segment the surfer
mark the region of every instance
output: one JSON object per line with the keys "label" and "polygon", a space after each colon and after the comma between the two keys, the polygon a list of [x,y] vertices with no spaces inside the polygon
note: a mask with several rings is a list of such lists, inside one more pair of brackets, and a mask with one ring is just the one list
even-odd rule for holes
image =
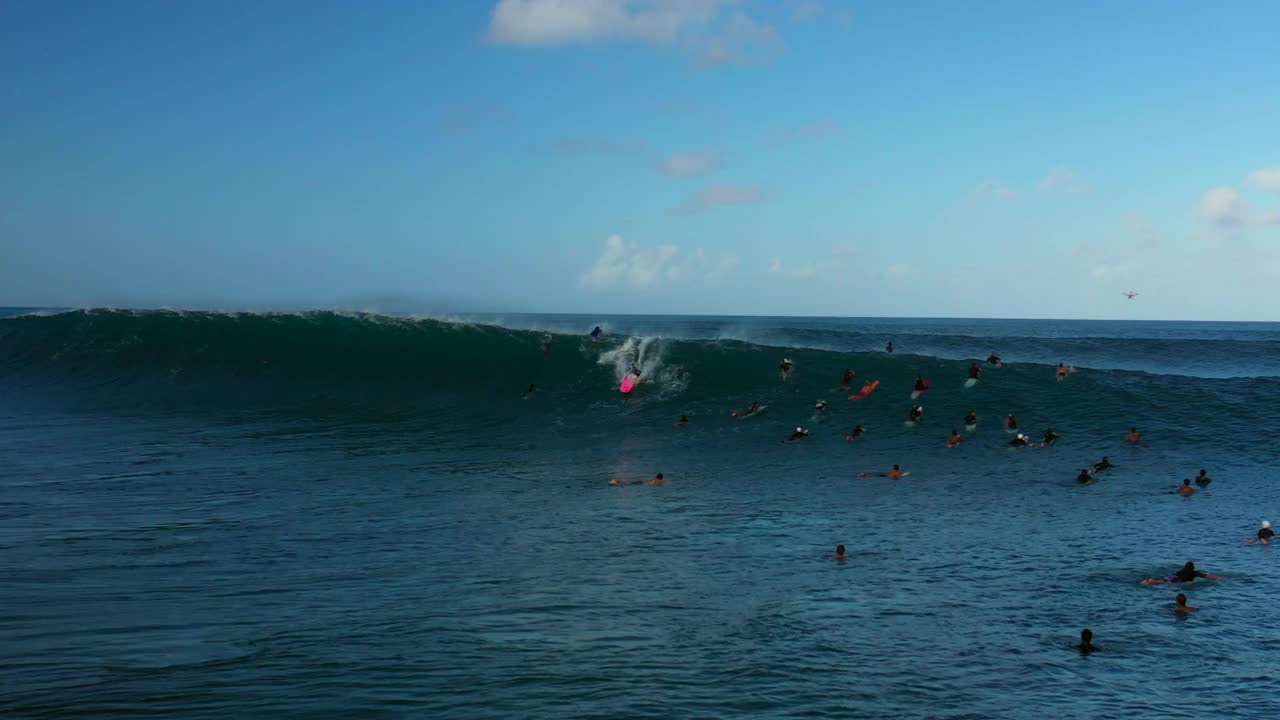
{"label": "surfer", "polygon": [[1109,456],[1104,456],[1100,462],[1094,464],[1093,468],[1093,472],[1096,473],[1104,472],[1115,467],[1109,460]]}
{"label": "surfer", "polygon": [[549,335],[544,335],[543,340],[542,347],[544,354],[549,354],[551,350],[552,342],[552,336],[548,334]]}
{"label": "surfer", "polygon": [[842,382],[842,386],[848,387],[852,384],[854,377],[856,373],[850,368],[845,368],[843,373]]}
{"label": "surfer", "polygon": [[875,390],[879,383],[878,381],[866,380],[861,390],[856,394],[849,396],[849,400],[857,399],[865,397]]}
{"label": "surfer", "polygon": [[892,341],[889,341],[886,345],[885,349],[887,353],[893,353],[894,351],[894,346]]}
{"label": "surfer", "polygon": [[1201,469],[1198,476],[1195,479],[1195,483],[1202,488],[1206,488],[1212,481],[1212,478],[1208,477],[1206,469]]}
{"label": "surfer", "polygon": [[1269,544],[1274,535],[1270,521],[1264,519],[1261,523],[1261,528],[1257,531],[1256,538],[1248,540],[1249,544]]}
{"label": "surfer", "polygon": [[858,477],[866,477],[870,476],[879,477],[884,477],[892,479],[897,479],[910,474],[901,470],[899,465],[895,464],[889,471],[881,473],[860,473]]}
{"label": "surfer", "polygon": [[1064,364],[1060,363],[1057,368],[1057,380],[1061,381],[1065,380],[1067,375],[1072,369]]}
{"label": "surfer", "polygon": [[1175,601],[1174,612],[1180,614],[1187,614],[1195,612],[1199,609],[1198,608],[1187,605],[1187,598],[1185,594],[1181,593],[1176,595]]}
{"label": "surfer", "polygon": [[1095,482],[1096,479],[1089,468],[1082,468],[1076,479],[1079,484],[1089,484]]}
{"label": "surfer", "polygon": [[838,544],[835,551],[835,559],[844,560],[846,551],[844,544]]}
{"label": "surfer", "polygon": [[795,431],[785,440],[782,442],[792,442],[809,437],[809,431],[808,431],[801,427],[797,427]]}
{"label": "surfer", "polygon": [[917,375],[913,384],[913,389],[915,392],[922,393],[928,389],[928,383],[921,375]]}
{"label": "surfer", "polygon": [[1141,442],[1141,434],[1135,427],[1131,427],[1125,436],[1125,440],[1136,445]]}
{"label": "surfer", "polygon": [[947,437],[945,443],[948,448],[952,449],[958,446],[964,440],[954,428],[951,435]]}
{"label": "surfer", "polygon": [[815,413],[822,413],[826,408],[828,404],[826,400],[817,400],[815,403]]}
{"label": "surfer", "polygon": [[969,378],[975,380],[979,379],[982,371],[979,365],[976,361],[972,361],[969,370]]}
{"label": "surfer", "polygon": [[1017,433],[1013,439],[1012,438],[1009,444],[1014,447],[1024,447],[1029,444],[1027,436],[1021,433]]}
{"label": "surfer", "polygon": [[977,422],[977,416],[975,410],[971,410],[964,416],[964,424],[967,426],[976,426]]}
{"label": "surfer", "polygon": [[1018,430],[1018,422],[1015,416],[1011,412],[1007,417],[1004,423],[1004,427],[1008,430]]}
{"label": "surfer", "polygon": [[793,364],[788,358],[784,358],[779,364],[779,368],[784,382],[786,381],[792,368]]}
{"label": "surfer", "polygon": [[528,386],[524,399],[528,399],[532,397],[536,392],[536,385],[532,383]]}
{"label": "surfer", "polygon": [[664,478],[663,473],[657,473],[654,478],[647,480],[637,480],[629,481],[617,479],[613,479],[609,481],[609,485],[619,486],[632,485],[664,485],[670,482]]}
{"label": "surfer", "polygon": [[1197,570],[1193,561],[1187,561],[1184,566],[1173,574],[1162,578],[1149,578],[1142,580],[1140,584],[1147,585],[1189,583],[1199,578],[1214,580],[1225,580],[1225,576],[1220,576]]}
{"label": "surfer", "polygon": [[1176,493],[1185,497],[1193,494],[1197,491],[1192,487],[1190,478],[1185,478],[1182,485],[1177,488]]}
{"label": "surfer", "polygon": [[865,432],[863,427],[860,425],[855,425],[850,432],[846,437],[846,441],[850,441],[859,437]]}
{"label": "surfer", "polygon": [[683,427],[687,425],[689,421],[687,415],[682,414],[676,424],[679,427]]}
{"label": "surfer", "polygon": [[640,378],[642,373],[639,367],[633,364],[630,372],[637,378]]}
{"label": "surfer", "polygon": [[1086,628],[1082,630],[1080,635],[1081,641],[1078,645],[1074,646],[1076,649],[1080,650],[1084,655],[1102,649],[1092,643],[1093,635],[1092,630]]}
{"label": "surfer", "polygon": [[745,417],[753,415],[761,411],[761,407],[759,402],[755,400],[746,411],[738,412],[740,411],[735,410],[731,412],[731,416],[736,417]]}
{"label": "surfer", "polygon": [[596,325],[589,335],[593,340],[597,340],[601,335],[603,331],[602,332],[601,326]]}
{"label": "surfer", "polygon": [[913,404],[909,414],[909,421],[914,422],[918,422],[922,419],[924,410],[922,406]]}
{"label": "surfer", "polygon": [[1055,444],[1058,437],[1053,428],[1049,428],[1044,431],[1044,435],[1041,442],[1042,447]]}
{"label": "surfer", "polygon": [[999,366],[1003,363],[1001,359],[993,350],[986,360],[987,363],[995,366]]}

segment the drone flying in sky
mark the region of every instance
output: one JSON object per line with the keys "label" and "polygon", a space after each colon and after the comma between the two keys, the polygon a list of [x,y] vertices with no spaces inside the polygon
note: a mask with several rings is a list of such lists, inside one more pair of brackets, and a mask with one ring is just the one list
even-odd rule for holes
{"label": "drone flying in sky", "polygon": [[1131,300],[1135,298],[1139,293],[1134,291],[1127,291],[1122,293],[1127,299]]}

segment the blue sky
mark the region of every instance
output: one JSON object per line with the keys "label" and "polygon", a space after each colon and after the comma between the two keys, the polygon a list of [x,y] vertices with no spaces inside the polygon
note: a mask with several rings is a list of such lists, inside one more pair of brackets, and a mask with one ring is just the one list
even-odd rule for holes
{"label": "blue sky", "polygon": [[858,3],[833,0],[504,0],[497,2],[221,2],[5,3],[0,16],[0,305],[367,306],[400,298],[424,308],[502,311],[1220,319],[1280,320],[1280,10],[1276,3]]}

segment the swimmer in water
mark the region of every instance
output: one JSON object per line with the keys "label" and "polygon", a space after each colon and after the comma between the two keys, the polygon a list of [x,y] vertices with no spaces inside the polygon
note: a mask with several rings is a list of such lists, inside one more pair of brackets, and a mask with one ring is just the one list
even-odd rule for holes
{"label": "swimmer in water", "polygon": [[846,368],[843,373],[842,381],[842,385],[846,387],[850,387],[854,379],[855,373],[852,369]]}
{"label": "swimmer in water", "polygon": [[1109,456],[1104,456],[1101,461],[1093,466],[1093,471],[1096,473],[1104,472],[1115,467],[1109,460]]}
{"label": "swimmer in water", "polygon": [[971,410],[964,416],[964,424],[967,426],[975,426],[977,423],[977,416],[975,410]]}
{"label": "swimmer in water", "polygon": [[858,477],[866,477],[870,476],[879,477],[884,477],[892,479],[897,479],[905,475],[906,473],[900,469],[899,465],[895,464],[889,471],[882,473],[860,473]]}
{"label": "swimmer in water", "polygon": [[1213,480],[1207,476],[1207,469],[1201,469],[1198,476],[1195,479],[1195,483],[1202,488],[1206,488]]}
{"label": "swimmer in water", "polygon": [[1264,519],[1261,523],[1261,528],[1257,531],[1256,538],[1248,540],[1248,544],[1262,544],[1266,545],[1270,543],[1275,534],[1273,530],[1270,521]]}
{"label": "swimmer in water", "polygon": [[1141,581],[1141,585],[1154,585],[1188,583],[1192,582],[1198,578],[1213,580],[1225,580],[1225,577],[1203,572],[1196,569],[1194,562],[1188,560],[1184,566],[1173,574],[1162,578],[1148,578]]}
{"label": "swimmer in water", "polygon": [[1189,496],[1195,493],[1197,491],[1191,486],[1191,482],[1190,478],[1185,478],[1182,485],[1177,488],[1176,493],[1185,496]]}
{"label": "swimmer in water", "polygon": [[1187,598],[1185,594],[1181,593],[1176,595],[1175,601],[1174,612],[1181,614],[1187,614],[1195,612],[1199,609],[1198,608],[1187,605]]}
{"label": "swimmer in water", "polygon": [[1080,650],[1084,655],[1102,649],[1092,643],[1093,632],[1087,628],[1082,630],[1080,635],[1081,641],[1078,645],[1074,646],[1076,649]]}
{"label": "swimmer in water", "polygon": [[1055,444],[1058,437],[1053,428],[1048,428],[1044,433],[1041,443],[1041,447],[1049,446]]}
{"label": "swimmer in water", "polygon": [[986,360],[986,362],[992,365],[998,366],[1002,364],[1001,359],[993,350]]}
{"label": "swimmer in water", "polygon": [[808,431],[801,427],[797,427],[795,431],[785,440],[782,442],[792,442],[809,437],[809,431]]}
{"label": "swimmer in water", "polygon": [[889,341],[886,345],[885,349],[887,353],[893,353],[894,351],[894,346],[892,341]]}
{"label": "swimmer in water", "polygon": [[835,555],[835,559],[841,560],[845,559],[846,550],[844,544],[840,544],[836,546]]}
{"label": "swimmer in water", "polygon": [[918,405],[913,405],[909,413],[909,420],[912,422],[918,422],[922,419],[924,411],[922,406]]}
{"label": "swimmer in water", "polygon": [[947,437],[945,443],[947,448],[952,449],[958,446],[964,440],[955,429],[953,430],[950,436]]}
{"label": "swimmer in water", "polygon": [[982,371],[980,367],[976,361],[972,361],[969,370],[969,379],[979,379]]}
{"label": "swimmer in water", "polygon": [[1018,430],[1018,422],[1016,418],[1013,414],[1009,414],[1006,419],[1004,423],[1004,427],[1009,430]]}
{"label": "swimmer in water", "polygon": [[1140,443],[1142,438],[1140,433],[1137,431],[1136,427],[1131,427],[1125,436],[1125,440],[1135,445]]}
{"label": "swimmer in water", "polygon": [[1013,439],[1012,438],[1009,444],[1014,447],[1023,447],[1028,445],[1029,443],[1026,436],[1021,433],[1017,433]]}
{"label": "swimmer in water", "polygon": [[1081,484],[1089,484],[1095,482],[1096,479],[1089,468],[1082,468],[1075,481]]}
{"label": "swimmer in water", "polygon": [[846,437],[846,441],[850,441],[859,437],[865,432],[863,427],[860,425],[855,425],[850,432]]}
{"label": "swimmer in water", "polygon": [[1061,381],[1065,380],[1067,375],[1071,370],[1071,368],[1062,363],[1060,363],[1057,369],[1057,380]]}

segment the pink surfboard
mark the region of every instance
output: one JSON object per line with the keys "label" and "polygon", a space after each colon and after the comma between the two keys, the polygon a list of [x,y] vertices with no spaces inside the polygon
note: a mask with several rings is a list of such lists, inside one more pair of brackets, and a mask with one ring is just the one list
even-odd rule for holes
{"label": "pink surfboard", "polygon": [[625,394],[627,394],[631,392],[635,386],[635,382],[631,376],[627,376],[622,382],[620,386],[620,391]]}

